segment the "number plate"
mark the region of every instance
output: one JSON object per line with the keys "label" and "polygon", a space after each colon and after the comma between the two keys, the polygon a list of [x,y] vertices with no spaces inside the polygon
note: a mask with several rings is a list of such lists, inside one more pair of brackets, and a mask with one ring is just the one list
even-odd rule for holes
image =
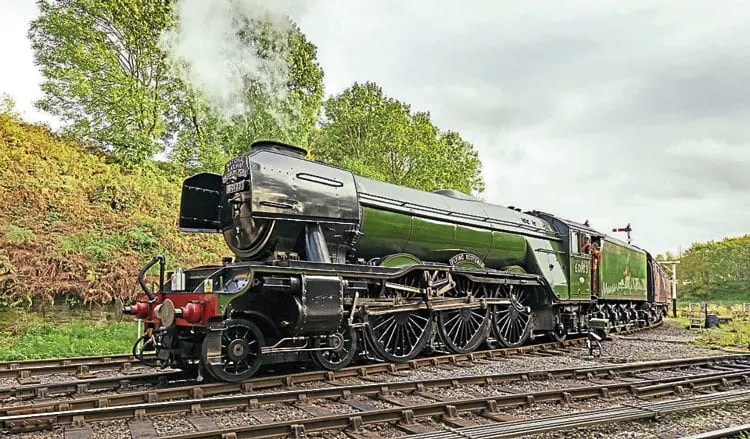
{"label": "number plate", "polygon": [[246,190],[247,186],[247,180],[242,180],[237,182],[229,184],[226,185],[225,190],[226,194],[230,194],[243,191]]}

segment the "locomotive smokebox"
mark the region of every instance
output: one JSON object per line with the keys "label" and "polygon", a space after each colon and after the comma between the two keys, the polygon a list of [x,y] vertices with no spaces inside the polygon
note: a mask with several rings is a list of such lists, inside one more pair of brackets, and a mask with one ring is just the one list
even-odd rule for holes
{"label": "locomotive smokebox", "polygon": [[[261,260],[275,251],[300,253],[317,261],[329,262],[342,259],[342,250],[349,242],[348,237],[358,228],[360,216],[355,183],[352,174],[343,170],[307,160],[307,152],[304,148],[273,141],[260,141],[252,144],[248,152],[226,162],[223,175],[204,173],[190,177],[184,181],[181,204],[180,229],[184,231],[222,233],[228,246],[240,261]],[[316,238],[321,252],[311,256],[299,251],[307,238]],[[327,245],[332,247],[332,257],[325,257]],[[309,227],[321,223],[327,224],[324,229]],[[310,235],[309,230],[319,231]]]}

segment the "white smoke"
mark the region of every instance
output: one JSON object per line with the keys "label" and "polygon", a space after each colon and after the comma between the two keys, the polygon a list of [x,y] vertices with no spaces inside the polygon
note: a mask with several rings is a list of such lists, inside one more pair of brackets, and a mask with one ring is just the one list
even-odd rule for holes
{"label": "white smoke", "polygon": [[[289,45],[286,37],[291,28],[288,17],[294,17],[306,3],[290,0],[178,0],[175,4],[175,12],[178,22],[174,28],[162,35],[161,44],[164,50],[182,63],[181,74],[188,83],[202,92],[211,106],[225,119],[248,114],[247,95],[248,85],[251,81],[268,100],[270,113],[278,118],[279,110],[287,96],[287,82],[289,75]],[[240,36],[239,31],[247,29],[247,21],[271,23],[272,43],[276,49],[268,52],[262,57],[258,55],[258,48]]]}

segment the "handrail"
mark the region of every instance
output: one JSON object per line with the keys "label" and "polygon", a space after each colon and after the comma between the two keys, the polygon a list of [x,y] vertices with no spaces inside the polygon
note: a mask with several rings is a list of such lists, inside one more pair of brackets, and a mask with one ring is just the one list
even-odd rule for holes
{"label": "handrail", "polygon": [[163,293],[164,277],[165,261],[165,257],[162,255],[157,255],[147,264],[142,268],[137,277],[137,281],[149,299],[149,303],[153,303],[156,302],[156,298],[152,290],[148,286],[145,281],[145,273],[158,262],[160,265],[160,292]]}

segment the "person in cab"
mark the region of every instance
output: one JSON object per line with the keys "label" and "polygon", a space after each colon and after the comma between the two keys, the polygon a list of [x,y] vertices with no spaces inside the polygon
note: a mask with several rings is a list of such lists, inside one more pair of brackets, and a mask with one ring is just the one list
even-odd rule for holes
{"label": "person in cab", "polygon": [[595,241],[591,246],[590,255],[591,253],[591,260],[592,276],[591,287],[592,295],[598,296],[598,289],[599,283],[598,272],[599,264],[601,257],[601,252],[599,247],[599,243]]}

